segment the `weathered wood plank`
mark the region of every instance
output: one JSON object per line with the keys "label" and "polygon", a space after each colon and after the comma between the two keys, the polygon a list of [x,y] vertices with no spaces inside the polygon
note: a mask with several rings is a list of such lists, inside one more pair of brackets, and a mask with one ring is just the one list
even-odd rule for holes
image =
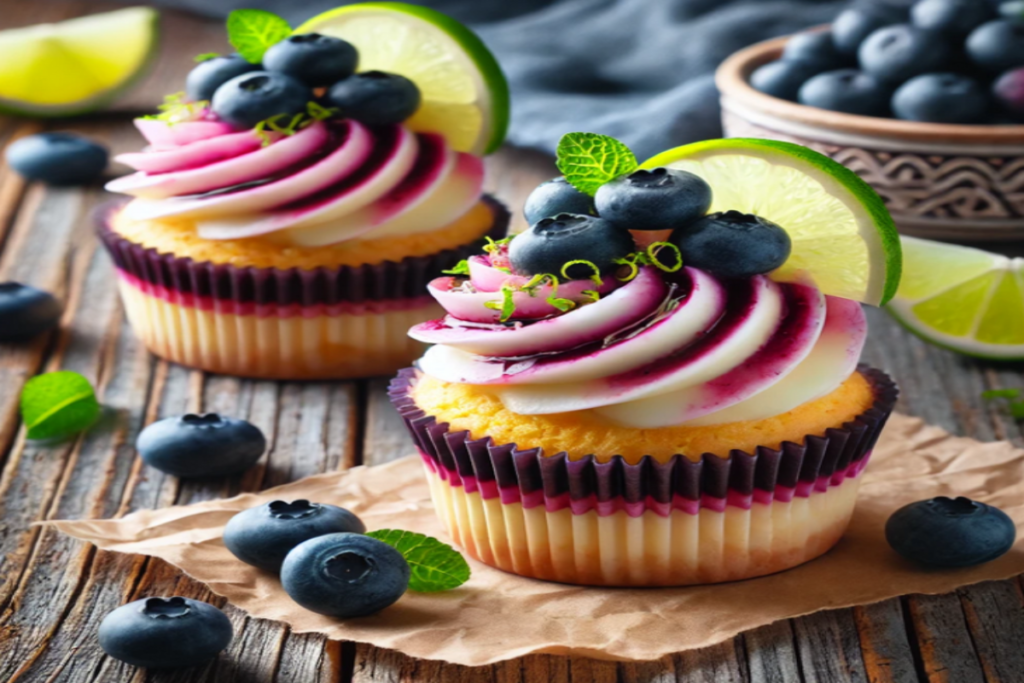
{"label": "weathered wood plank", "polygon": [[956,594],[935,596],[910,596],[905,599],[913,628],[915,647],[921,662],[921,672],[924,679],[930,683],[984,683],[985,677],[969,632],[960,600]]}
{"label": "weathered wood plank", "polygon": [[1024,596],[1017,580],[1008,580],[968,586],[958,591],[976,652],[979,657],[987,683],[1015,683],[1024,680]]}
{"label": "weathered wood plank", "polygon": [[861,644],[865,670],[871,683],[901,683],[918,679],[914,656],[907,635],[906,624],[901,603],[897,598],[855,608],[853,613]]}
{"label": "weathered wood plank", "polygon": [[743,651],[745,643],[741,637],[712,647],[680,653],[672,657],[678,683],[748,683],[750,677]]}
{"label": "weathered wood plank", "polygon": [[866,683],[867,679],[856,626],[851,610],[839,610],[813,614],[793,621],[802,675],[806,683]]}
{"label": "weathered wood plank", "polygon": [[791,621],[783,621],[745,633],[743,637],[746,645],[747,661],[750,680],[757,683],[796,683],[803,680]]}

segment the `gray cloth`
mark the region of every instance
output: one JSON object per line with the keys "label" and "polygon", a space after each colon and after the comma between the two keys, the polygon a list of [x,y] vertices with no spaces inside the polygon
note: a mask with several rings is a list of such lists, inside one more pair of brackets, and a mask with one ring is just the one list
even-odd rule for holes
{"label": "gray cloth", "polygon": [[[472,25],[493,50],[510,80],[513,106],[509,142],[552,152],[563,132],[588,131],[612,135],[626,142],[641,159],[673,146],[721,135],[717,94],[712,78],[713,71],[727,55],[751,43],[829,21],[847,4],[845,0],[425,0],[417,4],[428,4]],[[163,4],[220,16],[237,7],[257,7],[278,12],[295,24],[323,10],[346,3],[332,0],[162,0]]]}

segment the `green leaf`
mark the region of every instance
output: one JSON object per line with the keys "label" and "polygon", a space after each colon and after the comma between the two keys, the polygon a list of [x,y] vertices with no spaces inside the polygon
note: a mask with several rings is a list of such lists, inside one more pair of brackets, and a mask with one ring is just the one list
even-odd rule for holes
{"label": "green leaf", "polygon": [[219,53],[212,52],[200,54],[194,57],[194,62],[200,63],[214,59],[220,57]]}
{"label": "green leaf", "polygon": [[292,29],[285,19],[271,12],[255,9],[241,9],[230,12],[227,21],[228,40],[241,56],[251,63],[260,63],[267,49],[291,35]]}
{"label": "green leaf", "polygon": [[501,315],[499,319],[500,322],[505,322],[511,318],[515,311],[515,305],[513,296],[514,291],[508,283],[504,283],[500,290],[502,297],[501,301],[486,301],[483,305],[487,308],[500,311]]}
{"label": "green leaf", "polygon": [[1016,399],[1020,397],[1022,393],[1020,389],[995,389],[983,391],[981,395],[983,399],[989,400],[1002,398],[1009,399]]}
{"label": "green leaf", "polygon": [[593,133],[568,133],[560,139],[557,149],[557,166],[569,183],[582,192],[593,196],[600,186],[620,176],[630,173],[638,168],[637,159],[626,145],[611,137]]}
{"label": "green leaf", "polygon": [[443,270],[442,273],[457,276],[468,276],[470,273],[468,261],[467,259],[463,259],[453,267],[451,269]]}
{"label": "green leaf", "polygon": [[576,303],[572,300],[552,295],[546,298],[546,302],[563,313],[576,307]]}
{"label": "green leaf", "polygon": [[1011,402],[1009,406],[1011,415],[1014,419],[1019,421],[1024,420],[1024,401],[1015,401]]}
{"label": "green leaf", "polygon": [[37,376],[28,381],[23,389],[20,402],[22,418],[28,430],[28,439],[46,439],[67,437],[82,431],[91,426],[99,416],[101,408],[90,382],[80,374],[69,371],[58,371]]}
{"label": "green leaf", "polygon": [[409,589],[418,592],[437,592],[453,589],[465,583],[470,577],[471,571],[468,564],[461,554],[448,545],[435,538],[409,531],[390,529],[371,531],[367,535],[390,545],[399,551],[410,565],[411,573]]}

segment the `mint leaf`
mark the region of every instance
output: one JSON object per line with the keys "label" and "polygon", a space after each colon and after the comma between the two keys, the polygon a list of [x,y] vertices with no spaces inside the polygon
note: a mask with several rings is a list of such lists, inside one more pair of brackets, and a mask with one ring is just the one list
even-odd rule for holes
{"label": "mint leaf", "polygon": [[59,371],[36,376],[27,382],[22,392],[20,402],[22,419],[28,429],[27,438],[32,439],[46,439],[67,437],[87,429],[97,420],[101,409],[91,385],[87,379],[78,373],[67,371]]}
{"label": "mint leaf", "polygon": [[582,192],[593,196],[600,186],[620,176],[630,173],[639,167],[636,158],[626,145],[611,137],[593,133],[576,133],[565,134],[559,142],[557,149],[557,166],[569,183]]}
{"label": "mint leaf", "polygon": [[271,12],[255,9],[241,9],[230,12],[227,21],[228,40],[241,56],[251,63],[260,63],[267,49],[291,35],[292,29],[285,19]]}
{"label": "mint leaf", "polygon": [[371,531],[367,535],[390,545],[399,551],[410,565],[411,571],[409,589],[418,592],[436,592],[453,589],[465,583],[470,577],[470,567],[460,553],[437,539],[415,532],[391,529]]}

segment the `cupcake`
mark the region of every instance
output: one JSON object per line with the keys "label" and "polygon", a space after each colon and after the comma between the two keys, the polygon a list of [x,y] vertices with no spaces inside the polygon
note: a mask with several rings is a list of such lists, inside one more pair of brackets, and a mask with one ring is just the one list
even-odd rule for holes
{"label": "cupcake", "polygon": [[228,19],[228,34],[238,54],[204,56],[188,77],[185,92],[169,97],[160,114],[134,121],[149,146],[117,159],[137,171],[108,184],[106,189],[131,197],[103,210],[98,233],[115,261],[120,289],[131,327],[155,355],[195,368],[234,375],[277,379],[346,378],[392,374],[423,353],[423,345],[405,335],[408,328],[442,313],[425,285],[507,231],[508,213],[500,203],[483,193],[484,156],[501,144],[508,116],[507,86],[494,60],[473,33],[440,13],[399,3],[365,4],[325,13],[293,31],[282,19],[266,12],[238,10]]}
{"label": "cupcake", "polygon": [[790,143],[738,139],[709,141],[672,150],[639,166],[618,142],[587,134],[570,134],[559,147],[562,177],[539,186],[526,202],[529,231],[495,243],[428,287],[447,315],[412,328],[411,337],[434,346],[393,381],[390,394],[420,450],[437,513],[456,543],[481,562],[525,576],[574,584],[629,586],[689,585],[742,579],[785,570],[824,554],[841,539],[853,511],[861,475],[896,399],[897,389],[883,372],[858,364],[867,329],[862,303],[879,305],[891,297],[899,280],[900,256],[896,231],[880,200],[854,173],[820,155]]}

